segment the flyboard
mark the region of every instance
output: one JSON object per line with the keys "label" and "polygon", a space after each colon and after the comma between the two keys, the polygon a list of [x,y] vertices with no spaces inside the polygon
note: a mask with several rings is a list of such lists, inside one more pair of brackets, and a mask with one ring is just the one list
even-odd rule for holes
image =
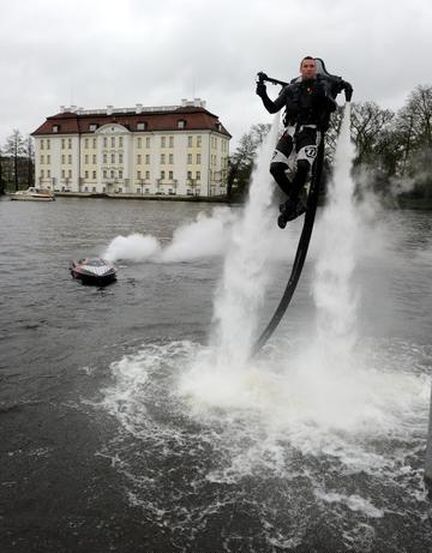
{"label": "flyboard", "polygon": [[[256,355],[269,339],[277,327],[284,315],[290,303],[300,278],[306,257],[313,229],[320,188],[322,174],[324,154],[324,144],[325,134],[323,133],[313,168],[307,198],[305,215],[303,225],[290,275],[280,302],[268,324],[257,340],[252,350],[251,356]],[[332,87],[331,94],[334,98],[342,89],[342,78],[331,75],[327,72],[324,62],[319,58],[315,58],[317,68],[317,72],[323,75],[329,79]],[[263,73],[258,73],[258,79],[279,85],[286,86],[288,83],[275,79],[269,77]]]}

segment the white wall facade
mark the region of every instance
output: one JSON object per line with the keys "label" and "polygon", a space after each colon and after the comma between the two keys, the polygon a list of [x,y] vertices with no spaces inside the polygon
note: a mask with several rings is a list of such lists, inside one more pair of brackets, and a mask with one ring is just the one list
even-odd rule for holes
{"label": "white wall facade", "polygon": [[35,162],[36,182],[39,186],[56,191],[145,195],[216,196],[226,195],[227,165],[229,150],[229,137],[222,132],[211,130],[131,131],[117,123],[107,123],[93,132],[86,133],[35,135]]}

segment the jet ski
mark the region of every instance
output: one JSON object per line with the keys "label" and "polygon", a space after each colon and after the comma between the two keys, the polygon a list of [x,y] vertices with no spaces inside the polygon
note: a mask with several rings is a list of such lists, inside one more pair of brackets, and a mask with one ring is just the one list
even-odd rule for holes
{"label": "jet ski", "polygon": [[77,261],[72,261],[70,265],[70,271],[74,279],[80,279],[85,284],[105,285],[116,280],[117,269],[111,262],[99,257],[95,257],[91,258],[84,258]]}

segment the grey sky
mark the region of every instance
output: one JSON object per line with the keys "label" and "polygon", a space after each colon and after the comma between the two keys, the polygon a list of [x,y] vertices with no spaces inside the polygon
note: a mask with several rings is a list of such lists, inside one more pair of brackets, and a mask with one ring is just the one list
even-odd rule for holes
{"label": "grey sky", "polygon": [[[113,105],[117,107],[133,106],[137,103],[148,105],[177,104],[181,98],[199,97],[206,100],[208,109],[219,116],[236,141],[253,123],[271,121],[254,92],[255,74],[261,70],[283,80],[297,75],[299,59],[305,55],[321,56],[331,72],[341,75],[354,85],[354,101],[374,100],[383,107],[396,109],[402,105],[408,93],[418,84],[432,84],[432,11],[430,0],[413,0],[392,3],[378,0],[222,0],[165,0],[161,2],[145,0],[23,0],[0,0],[0,145],[15,127],[26,134],[32,131],[50,115],[58,112],[60,105],[74,104],[89,109]],[[269,85],[269,96],[275,96],[279,89]]]}

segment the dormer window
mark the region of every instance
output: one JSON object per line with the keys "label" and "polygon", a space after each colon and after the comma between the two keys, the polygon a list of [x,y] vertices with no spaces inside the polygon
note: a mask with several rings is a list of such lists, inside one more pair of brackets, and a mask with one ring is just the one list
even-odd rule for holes
{"label": "dormer window", "polygon": [[147,122],[138,122],[137,125],[137,130],[142,131],[147,129]]}
{"label": "dormer window", "polygon": [[59,131],[59,125],[53,125],[52,130],[53,133],[58,133]]}
{"label": "dormer window", "polygon": [[90,124],[89,126],[89,130],[93,132],[96,131],[98,126],[96,125],[98,124]]}
{"label": "dormer window", "polygon": [[186,121],[184,120],[179,120],[177,123],[177,127],[178,129],[182,129],[186,128]]}

